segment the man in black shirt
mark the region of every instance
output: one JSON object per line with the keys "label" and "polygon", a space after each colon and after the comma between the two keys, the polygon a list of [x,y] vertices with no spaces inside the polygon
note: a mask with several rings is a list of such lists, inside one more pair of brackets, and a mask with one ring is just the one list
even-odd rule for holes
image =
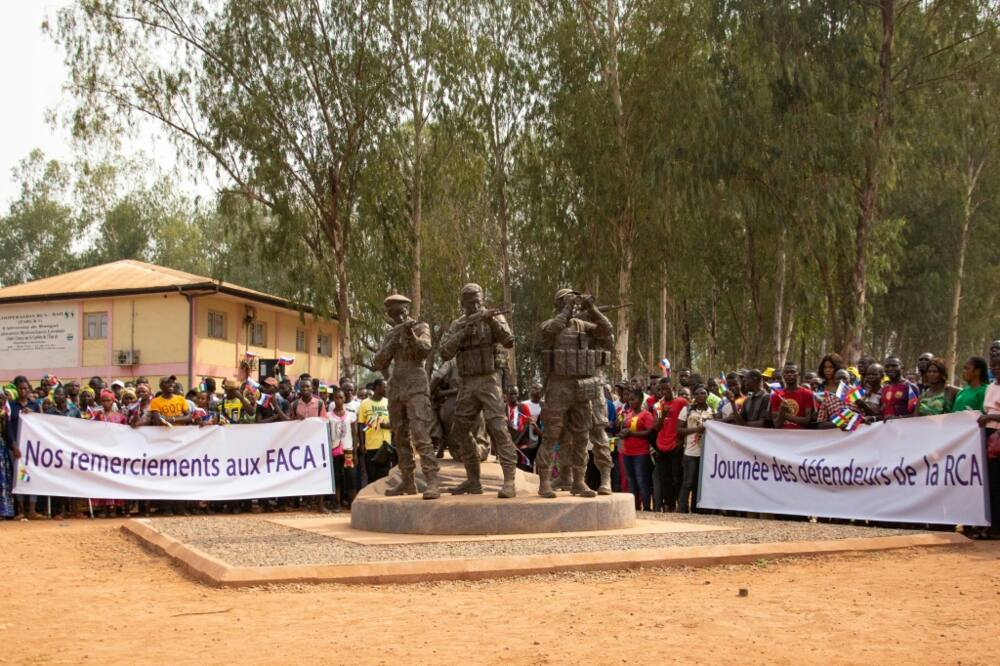
{"label": "man in black shirt", "polygon": [[745,380],[747,391],[747,396],[740,410],[735,412],[733,422],[738,425],[762,428],[771,427],[770,420],[770,395],[762,386],[763,376],[759,370],[753,369],[746,374]]}

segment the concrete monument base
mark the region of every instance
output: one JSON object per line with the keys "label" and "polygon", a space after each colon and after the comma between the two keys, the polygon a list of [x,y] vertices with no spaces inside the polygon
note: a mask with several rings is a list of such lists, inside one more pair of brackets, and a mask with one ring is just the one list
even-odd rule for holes
{"label": "concrete monument base", "polygon": [[[399,469],[394,469],[390,476],[366,487],[354,500],[351,510],[351,525],[353,529],[384,533],[462,535],[531,534],[562,532],[589,532],[633,528],[636,523],[633,495],[620,493],[592,498],[576,497],[561,491],[554,500],[537,496],[538,479],[536,475],[518,470],[516,478],[517,498],[499,499],[496,494],[502,482],[502,473],[497,463],[482,463],[481,474],[485,494],[452,496],[446,491],[465,479],[465,467],[456,462],[440,460],[442,497],[436,500],[423,500],[421,496],[385,497],[385,489],[399,483]],[[417,478],[418,492],[423,492],[424,482],[418,470]]]}

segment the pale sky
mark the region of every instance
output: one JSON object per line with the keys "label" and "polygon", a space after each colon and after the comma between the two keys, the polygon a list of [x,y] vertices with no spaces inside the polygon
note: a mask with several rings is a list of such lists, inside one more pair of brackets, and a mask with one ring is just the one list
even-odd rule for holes
{"label": "pale sky", "polygon": [[[0,0],[0,75],[0,89],[4,94],[4,101],[0,106],[0,214],[5,214],[8,206],[18,193],[18,185],[11,179],[11,170],[36,147],[42,149],[48,158],[72,161],[73,153],[69,131],[64,126],[52,127],[46,120],[48,110],[64,115],[70,109],[70,96],[62,90],[67,78],[61,50],[40,28],[46,16],[54,22],[57,9],[72,4],[72,0]],[[173,148],[163,140],[156,140],[150,131],[147,138],[127,141],[122,149],[127,154],[141,153],[167,170],[173,169],[176,163]]]}
{"label": "pale sky", "polygon": [[61,89],[64,73],[61,56],[58,47],[41,34],[41,24],[46,14],[53,15],[59,7],[67,4],[67,0],[0,0],[0,62],[4,63],[0,70],[0,90],[4,91],[5,102],[0,107],[0,208],[4,211],[18,189],[11,179],[11,169],[34,148],[39,147],[50,157],[65,159],[72,156],[67,132],[61,129],[53,130],[45,121],[46,110],[59,104],[63,96]]}

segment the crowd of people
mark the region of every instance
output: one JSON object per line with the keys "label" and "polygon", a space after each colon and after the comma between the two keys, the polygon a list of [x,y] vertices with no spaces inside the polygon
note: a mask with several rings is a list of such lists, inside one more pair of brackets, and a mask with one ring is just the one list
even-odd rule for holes
{"label": "crowd of people", "polygon": [[[1000,340],[990,345],[989,360],[973,356],[963,363],[959,386],[950,384],[946,362],[930,353],[922,354],[909,374],[902,360],[892,355],[880,363],[864,356],[851,368],[836,354],[824,355],[815,371],[801,372],[798,365],[789,361],[779,370],[743,369],[706,378],[686,368],[672,377],[650,376],[616,384],[605,391],[610,420],[608,432],[614,452],[613,490],[633,493],[637,510],[685,513],[695,511],[705,423],[711,419],[751,428],[854,430],[879,421],[944,414],[968,410],[977,412],[987,440],[988,478],[1000,480]],[[520,448],[528,453],[536,439],[525,433],[545,427],[535,420],[540,412],[541,386],[536,386],[525,403],[508,402],[508,410]],[[991,515],[1000,515],[1000,481],[990,486]],[[592,460],[587,477],[592,480],[596,475]],[[976,536],[991,535],[985,529]]]}
{"label": "crowd of people", "polygon": [[[330,385],[307,374],[251,380],[248,366],[241,366],[239,375],[228,378],[219,387],[211,377],[186,392],[174,376],[162,378],[154,389],[146,379],[108,384],[94,376],[85,386],[46,375],[35,387],[22,375],[5,386],[0,406],[0,424],[4,444],[0,462],[0,518],[31,519],[92,516],[164,515],[224,512],[260,512],[299,509],[341,512],[363,486],[387,475],[397,459],[392,440],[385,380],[378,378],[358,390],[348,377]],[[911,374],[901,359],[891,355],[880,363],[864,356],[851,368],[835,353],[823,357],[815,372],[801,373],[797,364],[788,362],[779,370],[743,369],[706,378],[687,368],[672,376],[653,376],[607,386],[608,433],[614,453],[613,490],[633,493],[638,511],[695,512],[705,422],[715,420],[753,428],[853,430],[880,420],[926,416],[969,410],[977,412],[988,441],[988,478],[1000,479],[1000,340],[990,346],[989,359],[970,357],[961,368],[961,387],[950,384],[945,361],[929,353],[920,355]],[[37,497],[11,494],[20,452],[18,444],[20,417],[29,412],[104,422],[110,427],[169,427],[261,423],[318,417],[331,421],[331,453],[335,471],[335,493],[329,496],[221,502],[126,501],[112,498]],[[544,388],[536,383],[524,398],[514,386],[507,389],[508,428],[519,452],[519,467],[531,472],[545,422],[542,418]],[[440,422],[434,436],[438,458],[446,450],[448,381],[437,375],[431,386]],[[1000,482],[990,488],[991,514],[1000,516]],[[587,475],[590,487],[597,487],[599,475],[591,460]],[[557,475],[566,483],[569,475],[557,457]]]}
{"label": "crowd of people", "polygon": [[[338,512],[352,501],[353,489],[386,474],[392,461],[381,444],[391,442],[384,380],[379,379],[357,392],[349,378],[331,386],[305,373],[296,379],[267,377],[258,382],[249,378],[249,366],[240,367],[240,374],[224,380],[220,388],[214,378],[207,378],[186,393],[175,376],[162,377],[155,388],[142,376],[134,382],[114,381],[108,386],[100,376],[92,377],[85,387],[76,381],[61,382],[48,374],[35,387],[23,375],[6,384],[0,405],[0,426],[4,444],[0,464],[0,518],[19,520],[92,516],[165,515],[201,513],[286,510],[298,508]],[[18,442],[21,416],[28,412],[96,421],[119,427],[171,427],[264,423],[320,417],[331,423],[331,452],[336,482],[335,493],[327,497],[299,498],[264,498],[247,501],[211,502],[125,501],[121,499],[41,497],[12,494],[13,479],[21,454]],[[368,456],[369,465],[355,465],[355,450],[365,462],[366,448],[380,454]]]}

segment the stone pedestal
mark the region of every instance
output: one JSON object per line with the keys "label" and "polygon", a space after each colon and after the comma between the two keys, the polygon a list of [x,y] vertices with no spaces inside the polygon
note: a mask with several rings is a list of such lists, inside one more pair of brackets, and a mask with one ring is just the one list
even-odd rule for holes
{"label": "stone pedestal", "polygon": [[[360,530],[407,534],[473,535],[546,533],[626,529],[634,526],[636,521],[633,495],[621,493],[591,498],[576,497],[560,491],[554,500],[537,496],[538,476],[518,470],[516,480],[517,498],[500,499],[495,495],[502,482],[502,473],[497,463],[483,463],[481,472],[484,494],[452,496],[446,490],[466,479],[464,467],[452,461],[440,461],[442,498],[435,500],[423,500],[421,496],[386,497],[383,491],[399,482],[398,468],[390,476],[366,487],[353,502],[351,512],[351,527]],[[418,491],[426,486],[418,472]]]}

